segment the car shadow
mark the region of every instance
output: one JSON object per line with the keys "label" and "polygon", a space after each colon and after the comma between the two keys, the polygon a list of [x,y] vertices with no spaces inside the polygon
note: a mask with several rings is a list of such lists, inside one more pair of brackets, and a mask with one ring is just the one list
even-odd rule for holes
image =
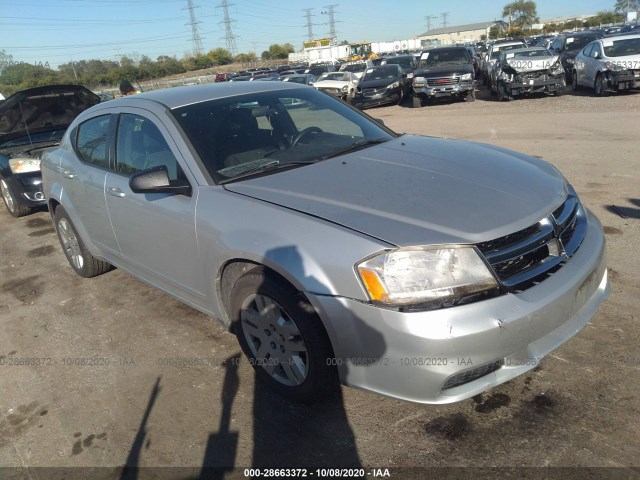
{"label": "car shadow", "polygon": [[613,205],[605,205],[606,210],[619,216],[624,219],[631,218],[636,219],[640,219],[640,199],[629,198],[629,202],[635,206],[633,207]]}

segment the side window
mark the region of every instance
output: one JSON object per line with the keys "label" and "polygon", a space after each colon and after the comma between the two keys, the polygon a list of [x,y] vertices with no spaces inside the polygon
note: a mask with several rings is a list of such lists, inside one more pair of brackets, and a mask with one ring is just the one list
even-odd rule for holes
{"label": "side window", "polygon": [[107,137],[110,118],[110,114],[93,118],[78,126],[76,140],[76,151],[81,161],[94,165],[101,168],[107,169],[109,165],[107,154]]}
{"label": "side window", "polygon": [[121,114],[119,118],[117,133],[116,160],[116,171],[125,175],[130,175],[139,171],[162,165],[166,166],[170,180],[185,179],[176,159],[161,132],[151,120],[135,114]]}
{"label": "side window", "polygon": [[591,56],[592,51],[594,46],[594,44],[590,44],[585,47],[582,53],[586,56],[588,57]]}
{"label": "side window", "polygon": [[555,51],[561,47],[562,43],[561,39],[557,39],[552,42],[550,47],[552,51]]}

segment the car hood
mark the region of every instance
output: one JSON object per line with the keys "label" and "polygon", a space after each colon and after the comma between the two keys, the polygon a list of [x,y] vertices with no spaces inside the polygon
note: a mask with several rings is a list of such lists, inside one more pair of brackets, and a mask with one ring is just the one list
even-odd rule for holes
{"label": "car hood", "polygon": [[270,175],[224,185],[228,190],[298,211],[336,223],[398,246],[457,243],[473,243],[494,239],[525,228],[539,221],[560,205],[567,194],[566,181],[556,169],[544,161],[498,147],[454,140],[406,135],[379,145],[307,166]]}
{"label": "car hood", "polygon": [[506,60],[506,63],[517,72],[522,73],[544,70],[547,70],[556,63],[559,57],[558,55],[554,56],[541,57],[537,58],[535,57],[529,58],[515,57]]}
{"label": "car hood", "polygon": [[402,77],[396,77],[392,78],[388,78],[367,80],[360,80],[358,84],[358,88],[359,90],[367,88],[374,88],[385,87],[392,84],[396,82],[402,81]]}
{"label": "car hood", "polygon": [[17,92],[0,103],[0,144],[12,139],[46,131],[65,129],[72,122],[75,117],[88,108],[99,103],[100,99],[97,95],[82,86],[70,85],[53,85],[33,88]]}
{"label": "car hood", "polygon": [[344,85],[353,86],[352,82],[347,81],[329,80],[324,80],[322,81],[317,81],[314,83],[314,87],[319,88],[332,88],[341,89]]}
{"label": "car hood", "polygon": [[472,64],[464,64],[466,65],[446,66],[434,68],[421,68],[415,71],[414,76],[431,77],[436,77],[449,76],[460,75],[474,72]]}

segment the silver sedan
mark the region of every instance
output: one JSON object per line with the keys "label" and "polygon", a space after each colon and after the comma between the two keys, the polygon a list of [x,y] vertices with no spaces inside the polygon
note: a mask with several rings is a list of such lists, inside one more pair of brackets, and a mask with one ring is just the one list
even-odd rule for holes
{"label": "silver sedan", "polygon": [[574,91],[584,87],[592,88],[597,96],[601,96],[610,90],[616,91],[640,88],[640,34],[608,37],[591,42],[576,56],[572,78]]}
{"label": "silver sedan", "polygon": [[293,401],[315,401],[330,392],[338,381],[385,395],[421,403],[445,403],[463,400],[535,367],[542,357],[577,333],[588,322],[608,295],[604,235],[599,222],[581,203],[575,191],[551,164],[496,146],[397,134],[341,101],[306,86],[276,82],[244,82],[175,88],[117,99],[88,109],[73,122],[57,149],[48,153],[42,163],[44,191],[61,244],[72,268],[84,278],[101,274],[116,266],[216,318],[233,331],[260,379]]}

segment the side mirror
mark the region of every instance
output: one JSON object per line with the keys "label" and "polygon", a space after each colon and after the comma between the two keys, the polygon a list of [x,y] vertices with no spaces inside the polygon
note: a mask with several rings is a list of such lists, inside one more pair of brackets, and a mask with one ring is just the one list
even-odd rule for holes
{"label": "side mirror", "polygon": [[599,52],[595,51],[593,54],[593,58],[597,59],[601,57]]}
{"label": "side mirror", "polygon": [[187,182],[182,180],[169,180],[167,167],[164,164],[159,166],[137,172],[130,177],[129,186],[134,193],[164,193],[179,194],[191,197],[192,191],[191,185]]}

